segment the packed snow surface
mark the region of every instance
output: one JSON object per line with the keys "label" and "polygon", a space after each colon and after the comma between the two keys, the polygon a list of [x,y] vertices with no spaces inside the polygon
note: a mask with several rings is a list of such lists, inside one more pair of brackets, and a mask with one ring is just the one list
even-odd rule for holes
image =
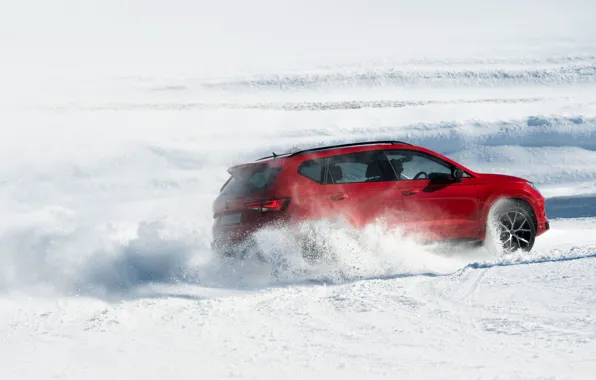
{"label": "packed snow surface", "polygon": [[[594,379],[596,364],[596,31],[593,23],[594,5],[589,1],[476,3],[462,0],[448,2],[335,1],[294,4],[264,0],[235,3],[237,8],[203,2],[128,2],[126,7],[113,0],[91,6],[63,0],[50,7],[42,1],[34,14],[26,3],[0,6],[0,45],[7,54],[0,66],[0,379],[224,379],[333,379]],[[476,171],[521,176],[534,182],[545,196],[552,229],[539,238],[531,254],[498,255],[486,248],[421,246],[378,224],[359,231],[316,225],[307,226],[332,246],[329,261],[313,266],[302,259],[286,230],[262,230],[256,238],[269,260],[224,260],[211,253],[211,204],[226,178],[228,166],[299,147],[377,139],[403,140],[439,151]]]}

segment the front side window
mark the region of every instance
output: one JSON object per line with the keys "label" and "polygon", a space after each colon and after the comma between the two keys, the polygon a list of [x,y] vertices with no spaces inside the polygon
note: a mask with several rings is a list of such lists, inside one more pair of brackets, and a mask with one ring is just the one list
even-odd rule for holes
{"label": "front side window", "polygon": [[388,174],[379,160],[380,155],[380,151],[368,151],[366,152],[360,152],[329,157],[327,179],[327,183],[330,184],[356,183],[385,181],[389,179]]}
{"label": "front side window", "polygon": [[387,151],[385,153],[395,173],[399,180],[422,180],[439,177],[451,176],[453,167],[448,163],[440,159],[420,152],[399,150]]}

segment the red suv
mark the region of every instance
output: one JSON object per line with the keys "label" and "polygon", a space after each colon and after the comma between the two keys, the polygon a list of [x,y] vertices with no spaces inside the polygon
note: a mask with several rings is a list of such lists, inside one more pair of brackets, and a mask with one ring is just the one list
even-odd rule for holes
{"label": "red suv", "polygon": [[387,223],[428,242],[436,241],[469,240],[481,242],[486,239],[488,222],[493,220],[497,236],[506,251],[531,251],[535,238],[550,228],[545,212],[545,200],[532,183],[524,179],[506,175],[477,173],[442,155],[424,148],[397,141],[377,141],[328,146],[262,158],[254,162],[231,167],[228,171],[231,175],[222,188],[213,205],[213,248],[222,253],[228,253],[262,227],[275,224],[291,225],[305,221],[322,220],[343,220],[358,228],[381,218]]}

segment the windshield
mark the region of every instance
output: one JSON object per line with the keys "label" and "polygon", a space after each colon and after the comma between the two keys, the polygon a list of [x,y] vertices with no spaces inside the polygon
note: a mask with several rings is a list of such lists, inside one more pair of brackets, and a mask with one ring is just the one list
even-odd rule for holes
{"label": "windshield", "polygon": [[274,167],[267,165],[255,165],[235,170],[232,176],[224,186],[221,192],[223,194],[237,196],[241,197],[250,195],[262,191],[272,184],[282,167]]}

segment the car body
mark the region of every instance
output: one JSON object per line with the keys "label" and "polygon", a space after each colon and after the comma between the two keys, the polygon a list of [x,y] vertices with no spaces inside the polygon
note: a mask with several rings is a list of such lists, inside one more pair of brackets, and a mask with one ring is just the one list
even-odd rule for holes
{"label": "car body", "polygon": [[[432,150],[398,141],[373,141],[320,147],[281,155],[275,155],[229,168],[230,177],[213,203],[213,247],[219,250],[224,250],[245,240],[262,227],[274,224],[293,225],[304,221],[323,220],[343,220],[359,228],[380,219],[428,242],[462,240],[482,241],[486,239],[487,225],[491,208],[501,199],[514,200],[521,213],[505,215],[511,220],[509,235],[510,240],[519,242],[520,248],[530,251],[535,238],[550,228],[545,211],[545,200],[532,183],[522,178],[500,174],[478,173]],[[519,227],[518,222],[525,215],[528,225]],[[527,229],[527,235],[516,235]],[[506,225],[508,219],[502,215]]]}

